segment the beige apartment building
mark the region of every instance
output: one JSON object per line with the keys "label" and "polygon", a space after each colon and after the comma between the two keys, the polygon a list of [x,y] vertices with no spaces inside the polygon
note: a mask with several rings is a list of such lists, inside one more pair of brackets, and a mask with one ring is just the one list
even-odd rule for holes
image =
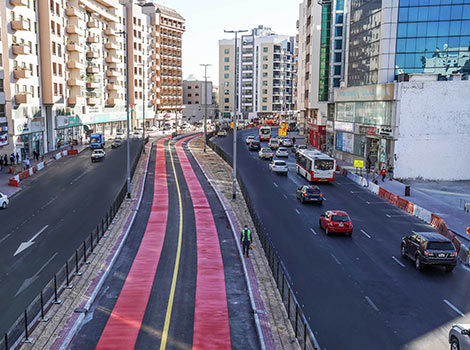
{"label": "beige apartment building", "polygon": [[219,40],[219,106],[224,117],[230,117],[233,110],[236,89],[237,93],[237,108],[244,119],[251,119],[255,117],[273,116],[278,114],[287,115],[292,113],[294,109],[294,86],[295,74],[294,37],[276,34],[269,28],[260,26],[252,30],[250,34],[241,36],[237,44],[237,52],[238,74],[235,85],[234,79],[235,63],[234,40]]}
{"label": "beige apartment building", "polygon": [[[42,154],[67,144],[85,139],[87,132],[95,131],[113,135],[117,128],[124,128],[127,115],[126,92],[126,59],[129,59],[129,99],[131,115],[131,128],[142,126],[144,111],[146,126],[153,125],[158,116],[167,111],[181,110],[182,79],[181,64],[181,38],[184,31],[184,19],[172,9],[152,3],[139,6],[130,1],[102,0],[8,0],[0,5],[1,34],[0,85],[0,154],[18,152],[22,158],[31,157],[34,150]],[[126,36],[127,32],[128,57],[126,57]]]}

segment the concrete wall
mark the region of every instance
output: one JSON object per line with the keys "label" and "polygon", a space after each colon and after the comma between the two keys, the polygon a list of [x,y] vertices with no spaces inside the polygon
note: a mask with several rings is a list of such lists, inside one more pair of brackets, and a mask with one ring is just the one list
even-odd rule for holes
{"label": "concrete wall", "polygon": [[470,180],[470,81],[434,81],[414,81],[398,83],[397,92],[397,110],[398,140],[395,144],[395,177],[400,178],[421,178],[431,180]]}

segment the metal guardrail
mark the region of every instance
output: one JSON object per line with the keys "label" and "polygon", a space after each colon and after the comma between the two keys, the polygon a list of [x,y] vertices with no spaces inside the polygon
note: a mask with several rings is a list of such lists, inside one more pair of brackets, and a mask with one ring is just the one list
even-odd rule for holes
{"label": "metal guardrail", "polygon": [[[89,260],[92,256],[94,251],[102,238],[106,237],[105,233],[109,227],[118,211],[127,193],[127,185],[125,181],[123,186],[108,210],[96,227],[75,251],[70,258],[65,261],[64,265],[41,290],[40,294],[36,297],[16,320],[0,340],[0,350],[8,350],[15,349],[19,344],[24,343],[31,342],[30,335],[35,326],[40,322],[47,322],[46,314],[53,304],[61,304],[60,296],[64,290],[73,288],[73,282],[75,278],[81,275],[80,269],[89,264]],[[131,168],[131,178],[133,177],[143,149],[140,143],[139,150]]]}
{"label": "metal guardrail", "polygon": [[[274,246],[268,233],[266,232],[258,215],[254,209],[254,206],[244,184],[239,174],[237,174],[237,178],[238,182],[257,232],[267,260],[271,269],[273,277],[275,280],[289,319],[295,332],[295,336],[303,350],[315,350],[320,348],[316,340],[299,303],[296,297],[292,287],[287,277],[288,275],[284,265]],[[216,144],[210,140],[215,134],[208,134],[207,141],[208,146],[215,152],[227,163],[232,167],[232,159]]]}

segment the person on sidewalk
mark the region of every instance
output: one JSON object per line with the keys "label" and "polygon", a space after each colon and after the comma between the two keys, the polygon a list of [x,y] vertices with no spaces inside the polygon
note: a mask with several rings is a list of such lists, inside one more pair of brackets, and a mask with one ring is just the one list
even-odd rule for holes
{"label": "person on sidewalk", "polygon": [[251,232],[248,228],[246,224],[244,227],[244,228],[241,233],[241,241],[242,245],[243,253],[246,257],[249,257],[249,252],[252,241]]}
{"label": "person on sidewalk", "polygon": [[10,164],[12,167],[15,163],[15,157],[14,153],[11,153],[10,158]]}
{"label": "person on sidewalk", "polygon": [[383,167],[380,172],[380,174],[382,177],[382,181],[383,183],[387,174],[387,169],[386,171],[385,167]]}
{"label": "person on sidewalk", "polygon": [[390,181],[394,180],[393,179],[393,169],[394,169],[392,165],[390,164],[388,168],[388,172]]}
{"label": "person on sidewalk", "polygon": [[18,152],[16,152],[16,163],[19,164],[20,164],[20,158]]}
{"label": "person on sidewalk", "polygon": [[3,159],[4,163],[4,166],[7,167],[8,165],[8,156],[9,155],[5,154]]}

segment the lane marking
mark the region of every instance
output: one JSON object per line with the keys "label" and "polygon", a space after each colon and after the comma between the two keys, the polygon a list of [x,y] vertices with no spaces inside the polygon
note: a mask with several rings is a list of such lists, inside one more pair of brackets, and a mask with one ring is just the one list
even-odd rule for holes
{"label": "lane marking", "polygon": [[445,303],[457,313],[461,316],[464,317],[465,317],[465,314],[460,311],[460,310],[447,300],[445,299],[443,299],[444,303]]}
{"label": "lane marking", "polygon": [[299,214],[301,214],[299,210],[297,209],[294,210],[298,213],[297,214],[301,215]]}
{"label": "lane marking", "polygon": [[389,218],[390,218],[392,217],[388,214],[385,215]]}
{"label": "lane marking", "polygon": [[350,191],[350,193],[354,194],[359,193],[365,193],[362,191]]}
{"label": "lane marking", "polygon": [[391,214],[386,214],[386,216],[390,218],[395,217],[401,217],[410,216],[407,214],[395,214],[389,215]]}
{"label": "lane marking", "polygon": [[405,265],[399,260],[394,256],[392,256],[392,259],[396,262],[402,267],[405,268]]}
{"label": "lane marking", "polygon": [[368,302],[373,309],[377,312],[380,310],[378,308],[371,299],[367,296],[365,296],[366,301]]}
{"label": "lane marking", "polygon": [[278,184],[275,182],[273,182],[274,186],[277,187],[278,187]]}
{"label": "lane marking", "polygon": [[331,254],[331,255],[335,261],[338,265],[341,265],[341,263],[338,259],[334,254]]}
{"label": "lane marking", "polygon": [[18,290],[14,296],[15,297],[16,297],[20,294],[36,281],[40,276],[40,274],[46,267],[58,254],[58,252],[56,252],[34,275],[30,277],[25,279]]}
{"label": "lane marking", "polygon": [[284,193],[283,195],[287,200],[288,198]]}
{"label": "lane marking", "polygon": [[310,228],[311,232],[315,235],[317,235],[317,232],[312,228]]}
{"label": "lane marking", "polygon": [[35,243],[34,240],[43,232],[48,228],[48,225],[45,225],[40,231],[33,236],[30,240],[26,242],[22,242],[17,249],[13,255],[14,256],[15,256],[25,250],[31,246]]}
{"label": "lane marking", "polygon": [[362,229],[360,229],[360,232],[364,234],[364,235],[370,239],[371,237],[369,234]]}
{"label": "lane marking", "polygon": [[0,241],[0,243],[1,243],[6,240],[10,235],[11,237],[11,233],[9,233],[3,237]]}
{"label": "lane marking", "polygon": [[74,184],[76,182],[86,174],[86,172],[84,172],[78,176],[70,182],[70,185]]}
{"label": "lane marking", "polygon": [[366,204],[388,204],[388,202],[382,201],[372,202],[366,201]]}

